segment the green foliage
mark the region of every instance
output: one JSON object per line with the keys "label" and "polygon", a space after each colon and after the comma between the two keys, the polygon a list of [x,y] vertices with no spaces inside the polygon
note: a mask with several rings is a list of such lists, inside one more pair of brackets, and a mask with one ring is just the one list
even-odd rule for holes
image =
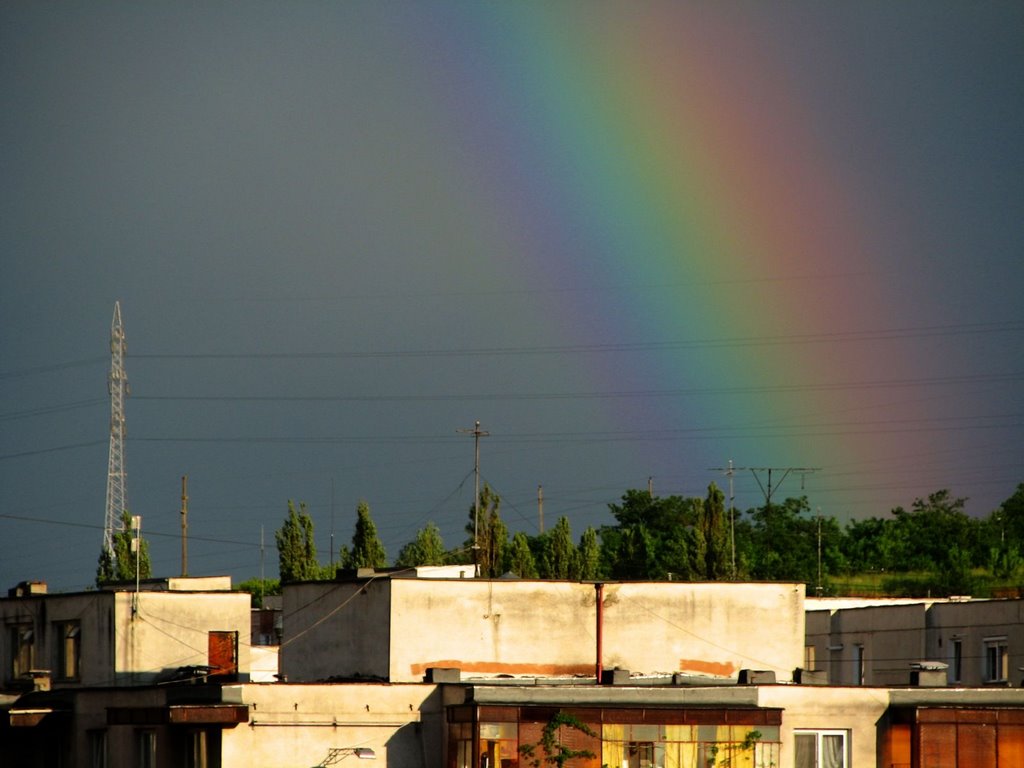
{"label": "green foliage", "polygon": [[511,572],[524,579],[538,578],[539,574],[530,546],[530,539],[524,532],[517,532],[512,539],[508,554],[508,568]]}
{"label": "green foliage", "polygon": [[395,565],[399,567],[431,566],[444,565],[447,561],[447,554],[439,528],[433,522],[429,522],[426,527],[418,531],[416,538],[402,547],[395,561]]}
{"label": "green foliage", "polygon": [[[132,517],[127,510],[122,512],[121,521],[122,529],[113,535],[113,552],[103,548],[99,557],[96,578],[97,587],[106,582],[133,581],[137,577],[144,579],[151,577],[151,564],[148,548],[148,542],[140,536],[138,553],[131,552],[131,546],[133,538]],[[138,575],[136,571],[136,562],[138,562]]]}
{"label": "green foliage", "polygon": [[357,516],[351,549],[342,546],[340,553],[341,567],[348,569],[367,568],[382,568],[386,566],[387,561],[385,549],[378,536],[375,525],[370,515],[369,505],[364,501],[360,501],[357,506]]}
{"label": "green foliage", "polygon": [[263,602],[263,598],[269,595],[279,595],[281,592],[281,585],[279,579],[266,579],[252,578],[238,584],[235,588],[235,591],[251,593],[253,606],[258,608],[262,607]]}
{"label": "green foliage", "polygon": [[723,579],[731,575],[731,557],[729,535],[729,523],[724,502],[724,493],[712,482],[708,487],[707,497],[697,510],[697,518],[694,533],[692,574],[694,578],[711,581]]}
{"label": "green foliage", "polygon": [[478,566],[480,576],[484,578],[494,578],[503,574],[505,568],[506,550],[508,546],[508,530],[500,515],[501,498],[486,483],[479,494],[479,518],[475,504],[470,506],[465,530],[468,535],[465,548],[472,554],[476,544],[475,561]]}
{"label": "green foliage", "polygon": [[[542,731],[540,740],[535,744],[520,744],[519,751],[526,763],[534,768],[539,768],[543,763],[561,767],[574,758],[594,758],[595,754],[586,749],[575,750],[563,744],[560,738],[562,728],[575,730],[592,737],[597,737],[595,731],[577,718],[563,711],[559,710],[545,725]],[[543,756],[538,754],[538,750],[543,750]]]}
{"label": "green foliage", "polygon": [[570,524],[567,518],[562,515],[557,522],[554,528],[542,537],[543,543],[541,559],[539,565],[541,578],[562,580],[576,578],[578,571],[578,554],[572,539]]}
{"label": "green foliage", "polygon": [[282,584],[291,582],[317,580],[321,578],[321,570],[318,560],[314,541],[313,522],[306,509],[305,504],[300,502],[300,508],[297,512],[292,501],[288,500],[288,515],[279,530],[274,533],[279,555],[279,576]]}
{"label": "green foliage", "polygon": [[578,567],[577,578],[581,580],[595,580],[599,577],[600,555],[600,549],[596,532],[592,527],[588,527],[581,536],[577,551],[577,559]]}
{"label": "green foliage", "polygon": [[697,521],[702,501],[674,496],[663,498],[653,496],[646,491],[633,489],[623,495],[621,504],[609,504],[609,510],[618,522],[618,526],[606,526],[601,529],[601,571],[614,579],[667,579],[671,573],[673,578],[687,579],[692,577],[694,540],[693,529]]}

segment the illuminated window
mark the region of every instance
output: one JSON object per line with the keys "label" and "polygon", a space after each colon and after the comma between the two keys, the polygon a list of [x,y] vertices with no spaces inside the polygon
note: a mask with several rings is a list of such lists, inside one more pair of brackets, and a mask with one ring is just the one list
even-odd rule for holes
{"label": "illuminated window", "polygon": [[77,680],[80,675],[80,626],[78,622],[63,622],[54,624],[57,646],[56,673],[57,679],[64,680]]}
{"label": "illuminated window", "polygon": [[794,734],[795,744],[795,768],[848,768],[848,735],[846,731],[838,730],[795,730]]}
{"label": "illuminated window", "polygon": [[10,628],[11,666],[11,678],[15,679],[28,674],[35,666],[35,649],[34,632],[31,624],[17,624]]}

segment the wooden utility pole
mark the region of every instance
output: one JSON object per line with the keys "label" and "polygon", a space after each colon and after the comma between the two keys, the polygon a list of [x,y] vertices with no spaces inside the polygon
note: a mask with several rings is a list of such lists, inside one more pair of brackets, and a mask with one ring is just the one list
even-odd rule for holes
{"label": "wooden utility pole", "polygon": [[187,516],[188,512],[187,475],[182,476],[181,509],[181,576],[184,577],[188,575],[187,562]]}
{"label": "wooden utility pole", "polygon": [[538,485],[538,511],[539,533],[543,534],[544,530],[543,498],[543,489],[542,485]]}

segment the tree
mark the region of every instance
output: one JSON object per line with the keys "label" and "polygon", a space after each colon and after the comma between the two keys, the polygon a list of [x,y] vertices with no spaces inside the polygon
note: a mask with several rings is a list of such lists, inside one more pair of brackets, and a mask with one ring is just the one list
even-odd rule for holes
{"label": "tree", "polygon": [[399,567],[412,567],[426,565],[443,565],[447,560],[447,555],[439,528],[433,522],[429,522],[426,527],[418,531],[416,538],[402,547],[395,561],[395,565]]}
{"label": "tree", "polygon": [[538,578],[539,573],[532,553],[529,538],[524,532],[517,532],[512,539],[508,554],[508,569],[522,579]]}
{"label": "tree", "polygon": [[353,569],[362,568],[381,568],[385,566],[387,561],[385,549],[378,536],[375,525],[372,520],[368,504],[361,500],[357,506],[357,519],[352,540],[352,548],[342,547],[340,554],[341,563],[343,568]]}
{"label": "tree", "polygon": [[300,511],[296,512],[293,502],[288,500],[288,514],[281,528],[274,533],[279,555],[279,574],[281,583],[317,580],[321,577],[321,570],[318,560],[314,541],[313,522],[306,509],[305,503],[300,502]]}
{"label": "tree", "polygon": [[601,571],[614,578],[629,579],[665,579],[671,577],[690,578],[692,567],[693,529],[697,521],[702,501],[674,496],[663,498],[653,496],[645,490],[632,489],[623,494],[621,505],[609,504],[609,509],[618,522],[618,526],[606,526],[601,529]]}
{"label": "tree", "polygon": [[581,580],[594,580],[598,578],[600,562],[600,550],[596,530],[592,527],[588,527],[582,535],[577,550],[578,569],[577,578]]}
{"label": "tree", "polygon": [[[534,768],[539,768],[543,764],[555,765],[561,768],[572,758],[595,758],[594,752],[584,749],[573,749],[564,741],[577,741],[580,737],[569,734],[567,739],[562,740],[562,729],[574,730],[594,739],[598,738],[597,733],[587,725],[571,714],[560,710],[551,717],[542,730],[540,740],[535,744],[526,743],[519,746],[519,751],[526,763]],[[536,753],[539,747],[544,753],[543,757]]]}
{"label": "tree", "polygon": [[505,562],[505,551],[508,545],[508,531],[500,515],[501,498],[486,483],[479,495],[479,516],[475,505],[469,508],[469,519],[465,529],[469,536],[466,547],[475,552],[474,562],[478,565],[479,575],[484,578],[493,578],[499,576],[504,572]]}
{"label": "tree", "polygon": [[[151,564],[148,549],[148,542],[140,536],[138,552],[132,552],[132,543],[134,536],[132,525],[132,517],[126,509],[121,515],[121,530],[113,534],[113,552],[104,547],[99,556],[96,579],[97,587],[105,582],[134,580],[137,576],[144,579],[151,577]],[[136,570],[136,562],[138,562],[138,574]]]}
{"label": "tree", "polygon": [[544,536],[543,553],[539,570],[542,578],[553,579],[563,579],[575,578],[578,570],[576,548],[572,540],[570,524],[567,517],[561,516],[552,531]]}
{"label": "tree", "polygon": [[697,511],[698,518],[694,530],[694,559],[693,570],[696,578],[707,580],[719,580],[731,574],[731,554],[729,550],[729,532],[723,493],[713,482],[708,487],[707,496]]}
{"label": "tree", "polygon": [[279,579],[267,579],[251,578],[240,583],[235,587],[235,591],[244,592],[248,592],[252,597],[253,606],[258,608],[263,606],[263,598],[269,595],[277,595],[281,594],[281,587]]}

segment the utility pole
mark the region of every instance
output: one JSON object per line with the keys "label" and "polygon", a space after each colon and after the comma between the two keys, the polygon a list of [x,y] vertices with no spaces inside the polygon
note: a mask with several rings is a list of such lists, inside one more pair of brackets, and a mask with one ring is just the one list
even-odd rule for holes
{"label": "utility pole", "polygon": [[[721,467],[711,468],[712,471],[720,471],[729,475],[731,481],[732,473],[736,471],[750,471],[764,494],[766,506],[770,506],[773,492],[777,490],[779,485],[792,473],[801,475],[801,489],[803,489],[803,477],[807,475],[821,470],[821,468],[803,467],[734,467],[731,460],[728,467]],[[774,472],[783,472],[782,477],[773,485],[772,476]],[[767,487],[762,482],[760,473],[767,473]]]}
{"label": "utility pole", "polygon": [[820,597],[823,591],[822,580],[822,524],[821,509],[819,505],[817,509],[817,564],[818,566],[817,573],[816,596]]}
{"label": "utility pole", "polygon": [[543,534],[544,530],[543,500],[543,489],[542,485],[538,485],[538,511],[539,533]]}
{"label": "utility pole", "polygon": [[733,480],[735,472],[732,459],[730,459],[724,473],[728,477],[729,487],[729,510],[730,532],[731,566],[731,578],[735,581],[736,575],[735,527],[734,491]]}
{"label": "utility pole", "polygon": [[479,521],[479,497],[480,461],[479,442],[481,437],[489,436],[489,432],[480,430],[480,420],[477,420],[473,429],[458,429],[459,433],[474,435],[474,474],[475,478],[474,489],[474,526],[473,551],[474,575],[479,575],[479,543],[478,539]]}
{"label": "utility pole", "polygon": [[187,483],[188,477],[186,475],[181,478],[182,482],[181,503],[181,576],[184,577],[188,575],[187,560],[187,522],[188,506]]}

